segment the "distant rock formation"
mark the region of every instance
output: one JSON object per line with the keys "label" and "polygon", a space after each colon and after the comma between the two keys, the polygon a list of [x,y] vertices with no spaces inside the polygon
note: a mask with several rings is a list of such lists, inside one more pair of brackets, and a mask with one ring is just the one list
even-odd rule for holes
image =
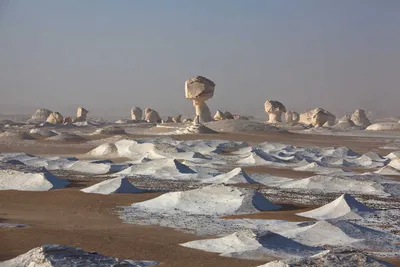
{"label": "distant rock formation", "polygon": [[307,125],[311,125],[315,127],[321,127],[325,125],[326,123],[326,126],[333,126],[335,122],[336,118],[334,115],[324,109],[320,108],[316,108],[300,114],[299,122]]}
{"label": "distant rock formation", "polygon": [[86,121],[87,119],[87,115],[89,112],[89,111],[82,107],[78,107],[77,112],[77,116],[76,121]]}
{"label": "distant rock formation", "polygon": [[161,118],[158,113],[154,110],[148,108],[147,110],[146,108],[147,113],[146,111],[146,118],[145,118],[147,122],[154,123],[160,123],[162,122]]}
{"label": "distant rock formation", "polygon": [[181,123],[182,122],[181,117],[182,119],[182,115],[176,115],[178,116],[173,116],[172,119],[173,122],[176,123]]}
{"label": "distant rock formation", "polygon": [[355,112],[351,115],[351,119],[355,124],[355,125],[366,128],[367,127],[371,125],[371,123],[367,117],[364,110],[360,109],[358,109],[354,111]]}
{"label": "distant rock formation", "polygon": [[280,123],[282,122],[281,117],[283,115],[281,114],[286,112],[286,108],[285,107],[281,102],[273,100],[267,100],[264,105],[265,108],[265,112],[267,112],[269,116],[269,123]]}
{"label": "distant rock formation", "polygon": [[367,131],[400,131],[400,123],[375,123],[377,124],[372,124],[365,129]]}
{"label": "distant rock formation", "polygon": [[134,120],[138,121],[142,120],[143,116],[143,112],[141,108],[139,107],[135,107],[131,109],[131,119]]}
{"label": "distant rock formation", "polygon": [[46,120],[47,123],[55,124],[59,124],[63,123],[64,119],[62,115],[58,112],[52,112],[48,117]]}
{"label": "distant rock formation", "polygon": [[206,134],[219,133],[207,127],[200,122],[200,120],[199,116],[196,116],[192,123],[192,124],[182,131],[178,131],[178,133],[185,134]]}
{"label": "distant rock formation", "polygon": [[226,119],[224,113],[222,111],[218,110],[217,110],[216,114],[214,116],[214,120],[222,120]]}
{"label": "distant rock formation", "polygon": [[169,123],[173,122],[172,118],[169,116],[168,116],[166,120],[162,120],[162,123]]}
{"label": "distant rock formation", "polygon": [[298,122],[299,120],[299,114],[297,112],[293,111],[287,111],[285,114],[286,123],[289,124],[293,124]]}
{"label": "distant rock formation", "polygon": [[200,76],[196,76],[185,81],[185,97],[193,102],[193,106],[195,107],[196,112],[196,116],[198,116],[201,123],[212,121],[211,113],[208,107],[205,102],[209,99],[212,98],[215,90],[215,83],[207,78]]}
{"label": "distant rock formation", "polygon": [[63,123],[66,124],[73,123],[73,119],[70,117],[66,117],[63,119]]}
{"label": "distant rock formation", "polygon": [[53,111],[51,111],[47,109],[41,108],[42,109],[38,109],[32,116],[30,120],[31,121],[45,122],[52,112]]}
{"label": "distant rock formation", "polygon": [[226,117],[224,118],[229,120],[232,119],[236,119],[234,117],[229,111],[225,111],[224,116]]}

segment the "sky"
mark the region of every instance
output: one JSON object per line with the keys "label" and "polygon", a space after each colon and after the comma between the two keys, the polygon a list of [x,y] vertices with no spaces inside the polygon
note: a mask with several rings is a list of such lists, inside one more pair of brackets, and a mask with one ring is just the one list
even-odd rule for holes
{"label": "sky", "polygon": [[153,108],[163,116],[181,114],[194,115],[194,107],[184,96],[184,81],[193,76],[202,75],[216,82],[214,97],[207,102],[213,114],[219,109],[246,115],[264,116],[264,102],[268,99],[281,101],[288,110],[301,112],[321,106],[339,117],[361,107],[375,116],[400,116],[400,1],[395,0],[149,0],[0,0],[0,114],[32,114],[38,108],[46,108],[72,116],[79,105],[87,108],[93,116],[117,116],[129,118],[131,107]]}

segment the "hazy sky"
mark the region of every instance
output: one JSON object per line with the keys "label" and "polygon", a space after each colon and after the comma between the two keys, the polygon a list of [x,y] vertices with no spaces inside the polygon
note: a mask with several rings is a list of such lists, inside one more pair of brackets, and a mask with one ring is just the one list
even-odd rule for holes
{"label": "hazy sky", "polygon": [[208,103],[213,114],[218,109],[245,114],[262,115],[265,99],[279,100],[290,110],[303,111],[309,108],[322,107],[339,115],[357,108],[363,108],[380,115],[400,115],[400,0],[183,0],[0,0],[0,113],[33,113],[38,106],[72,115],[80,104],[90,110],[92,115],[118,115],[128,117],[131,106],[154,107],[161,115],[190,114],[194,111],[190,101],[184,99],[184,81],[191,76],[202,75],[216,82],[215,96]]}

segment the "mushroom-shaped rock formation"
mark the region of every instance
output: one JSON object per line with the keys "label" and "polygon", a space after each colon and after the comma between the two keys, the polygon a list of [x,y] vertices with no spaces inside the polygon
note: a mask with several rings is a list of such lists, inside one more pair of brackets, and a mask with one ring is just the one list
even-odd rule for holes
{"label": "mushroom-shaped rock formation", "polygon": [[59,112],[52,112],[48,117],[46,120],[47,123],[58,124],[64,123],[63,122],[64,118],[63,117]]}
{"label": "mushroom-shaped rock formation", "polygon": [[34,121],[45,122],[49,116],[52,112],[53,111],[49,111],[51,110],[40,108],[42,109],[38,109],[32,116],[30,120]]}
{"label": "mushroom-shaped rock formation", "polygon": [[370,125],[371,125],[371,123],[367,117],[364,110],[360,109],[358,109],[354,111],[355,112],[351,115],[351,119],[355,124],[355,125],[366,128],[367,127]]}
{"label": "mushroom-shaped rock formation", "polygon": [[146,118],[145,118],[147,122],[155,123],[159,123],[161,122],[161,118],[158,113],[154,110],[150,110],[147,114],[146,112]]}
{"label": "mushroom-shaped rock formation", "polygon": [[224,113],[222,111],[218,110],[217,110],[216,114],[214,116],[214,120],[222,120],[226,119]]}
{"label": "mushroom-shaped rock formation", "polygon": [[87,119],[87,115],[89,112],[89,111],[82,107],[78,107],[77,112],[77,116],[76,120],[79,121],[86,121]]}
{"label": "mushroom-shaped rock formation", "polygon": [[196,76],[185,81],[185,97],[193,102],[193,106],[195,107],[196,112],[196,116],[198,116],[201,123],[212,121],[212,117],[209,109],[205,102],[209,99],[212,98],[215,90],[215,83],[207,78],[200,76]]}
{"label": "mushroom-shaped rock formation", "polygon": [[143,116],[143,112],[141,108],[139,107],[135,107],[131,109],[131,119],[134,120],[138,121],[142,120]]}
{"label": "mushroom-shaped rock formation", "polygon": [[326,122],[326,125],[333,126],[336,118],[333,114],[332,114],[324,109],[320,108],[316,108],[300,114],[299,118],[299,122],[303,124],[317,126],[323,126]]}
{"label": "mushroom-shaped rock formation", "polygon": [[265,112],[267,112],[269,116],[269,123],[278,123],[282,122],[281,119],[282,113],[284,113],[286,112],[286,108],[285,107],[281,102],[272,100],[267,100],[265,103],[264,108],[265,106]]}
{"label": "mushroom-shaped rock formation", "polygon": [[176,123],[181,123],[182,121],[181,122],[182,115],[176,115],[178,116],[173,116],[172,119],[173,122]]}
{"label": "mushroom-shaped rock formation", "polygon": [[234,117],[229,111],[225,111],[224,116],[226,117],[224,118],[229,120],[232,119],[236,119]]}

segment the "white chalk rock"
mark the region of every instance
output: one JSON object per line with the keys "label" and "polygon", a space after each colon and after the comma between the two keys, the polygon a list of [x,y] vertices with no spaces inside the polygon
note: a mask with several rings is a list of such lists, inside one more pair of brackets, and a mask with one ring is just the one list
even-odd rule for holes
{"label": "white chalk rock", "polygon": [[372,124],[365,129],[365,130],[370,131],[400,131],[400,123],[375,123],[377,124]]}
{"label": "white chalk rock", "polygon": [[299,120],[299,113],[298,113],[294,111],[287,111],[285,114],[286,123],[290,124],[297,123]]}
{"label": "white chalk rock", "polygon": [[32,115],[31,120],[36,121],[45,122],[48,117],[49,117],[52,112],[53,111],[51,111],[47,109],[41,108],[43,109],[39,109]]}
{"label": "white chalk rock", "polygon": [[77,116],[76,121],[86,121],[87,119],[87,115],[89,112],[89,111],[82,107],[78,107],[77,112]]}
{"label": "white chalk rock", "polygon": [[181,123],[182,122],[181,118],[182,120],[182,115],[176,115],[178,116],[173,116],[172,119],[173,122],[176,123]]}
{"label": "white chalk rock", "polygon": [[226,118],[223,112],[219,110],[217,110],[216,114],[214,116],[214,120],[225,120]]}
{"label": "white chalk rock", "polygon": [[281,117],[283,115],[281,114],[286,112],[286,108],[285,107],[281,102],[273,100],[267,100],[264,105],[265,108],[265,112],[267,112],[269,116],[269,123],[278,123],[282,122]]}
{"label": "white chalk rock", "polygon": [[310,125],[311,125],[315,127],[321,127],[325,125],[326,123],[326,126],[333,126],[335,122],[336,118],[334,115],[324,109],[320,108],[316,108],[300,114],[299,122],[303,124]]}
{"label": "white chalk rock", "polygon": [[150,112],[149,110],[147,114],[146,112],[146,118],[145,118],[147,122],[154,123],[161,123],[161,118],[158,113],[154,110],[150,110]]}
{"label": "white chalk rock", "polygon": [[361,109],[357,109],[359,110],[355,110],[353,114],[351,115],[351,119],[355,124],[355,125],[366,128],[367,127],[371,124],[365,113],[365,111]]}
{"label": "white chalk rock", "polygon": [[230,120],[230,119],[234,119],[236,118],[232,115],[233,114],[228,111],[225,111],[224,113],[225,119]]}
{"label": "white chalk rock", "polygon": [[143,112],[141,108],[139,107],[135,107],[131,109],[131,119],[134,120],[138,121],[142,120],[143,116]]}
{"label": "white chalk rock", "polygon": [[48,117],[46,120],[47,123],[55,124],[59,124],[63,123],[64,119],[62,115],[58,112],[52,112]]}
{"label": "white chalk rock", "polygon": [[113,266],[136,267],[144,267],[157,265],[159,263],[155,261],[144,261],[122,260],[122,259],[105,256],[97,253],[90,252],[86,252],[79,248],[64,246],[65,245],[48,244],[33,249],[12,259],[0,263],[0,267],[56,267],[89,266],[106,267]]}
{"label": "white chalk rock", "polygon": [[136,187],[125,177],[121,178],[119,178],[109,179],[86,188],[85,188],[80,191],[87,193],[104,194],[104,195],[113,194],[118,194],[116,193],[124,194],[141,193],[145,191]]}
{"label": "white chalk rock", "polygon": [[110,157],[115,157],[119,156],[118,150],[117,146],[113,143],[105,143],[101,145],[88,152],[87,154],[91,156],[100,157],[105,157],[103,156]]}
{"label": "white chalk rock", "polygon": [[204,125],[200,122],[199,116],[196,116],[191,125],[190,125],[186,128],[183,130],[177,130],[177,134],[213,134],[218,133],[218,132],[211,129]]}
{"label": "white chalk rock", "polygon": [[200,122],[204,123],[207,122],[212,121],[211,113],[208,107],[205,102],[209,99],[212,98],[215,90],[215,83],[207,78],[200,76],[196,76],[185,81],[185,97],[190,100],[192,100],[194,106],[196,111],[196,115],[199,116]]}

